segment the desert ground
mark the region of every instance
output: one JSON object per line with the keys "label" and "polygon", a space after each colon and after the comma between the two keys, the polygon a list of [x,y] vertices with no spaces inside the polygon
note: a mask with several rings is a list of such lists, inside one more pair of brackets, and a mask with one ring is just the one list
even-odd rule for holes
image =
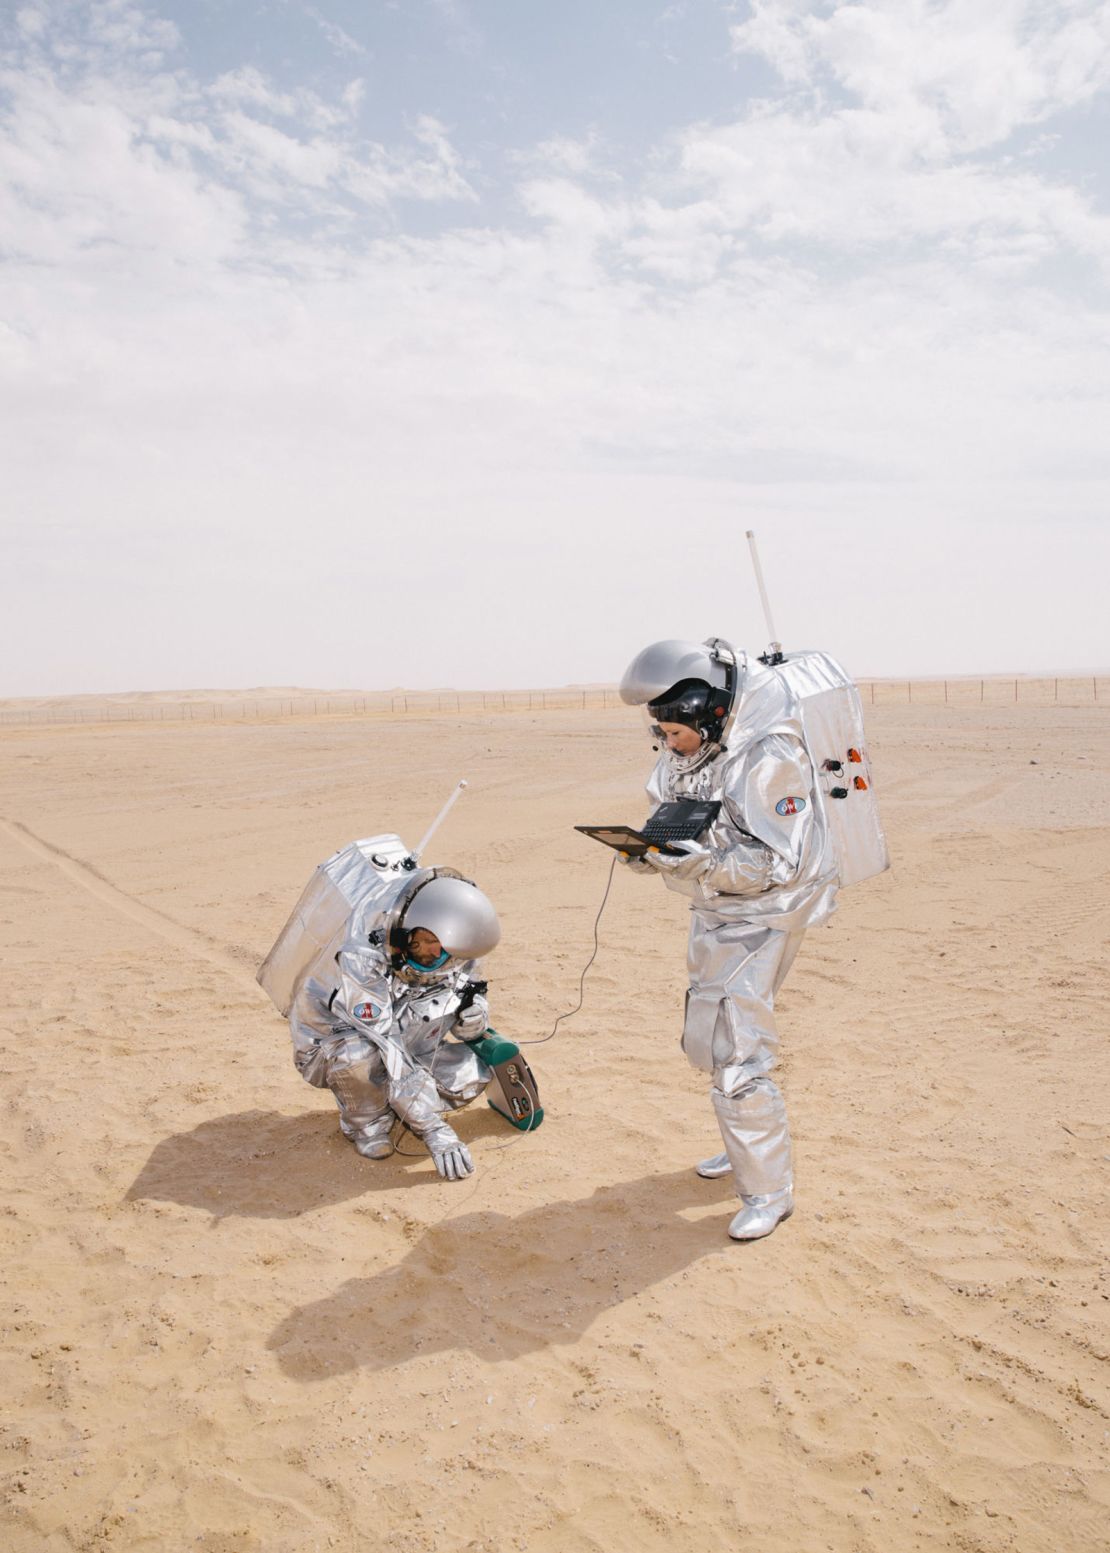
{"label": "desert ground", "polygon": [[480,1101],[456,1122],[478,1165],[466,1183],[441,1183],[418,1144],[382,1164],[361,1160],[339,1134],[334,1103],[293,1071],[287,1031],[253,976],[316,863],[354,837],[397,830],[413,845],[460,776],[471,783],[426,858],[471,874],[500,907],[505,939],[487,963],[495,1027],[515,1039],[538,1039],[575,999],[610,861],[573,823],[640,819],[650,753],[637,715],[611,708],[4,728],[0,736],[0,941],[3,967],[2,1546],[13,1553],[309,1553],[331,1549],[451,1553],[903,1553],[1091,1553],[1110,1547],[1110,1468],[1106,891],[1110,828],[1106,705],[915,705],[869,707],[869,734],[893,870],[844,894],[836,917],[808,937],[781,998],[782,1078],[794,1126],[799,1210],[770,1239],[742,1248],[727,1241],[732,1185],[698,1180],[690,1166],[718,1146],[704,1083],[679,1052],[686,910],[657,883],[617,869],[582,1012],[529,1055],[548,1116],[535,1135],[517,1135]]}

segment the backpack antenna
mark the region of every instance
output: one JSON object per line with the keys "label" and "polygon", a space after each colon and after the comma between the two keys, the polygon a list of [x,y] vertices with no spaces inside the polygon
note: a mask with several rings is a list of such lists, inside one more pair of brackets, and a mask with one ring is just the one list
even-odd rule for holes
{"label": "backpack antenna", "polygon": [[777,637],[756,545],[754,531],[747,529],[746,534],[750,550],[752,562],[770,640],[765,653],[758,660],[766,665],[774,665],[785,661],[781,644]]}
{"label": "backpack antenna", "polygon": [[468,784],[466,779],[461,779],[451,793],[420,842],[413,855],[419,861],[429,843]]}

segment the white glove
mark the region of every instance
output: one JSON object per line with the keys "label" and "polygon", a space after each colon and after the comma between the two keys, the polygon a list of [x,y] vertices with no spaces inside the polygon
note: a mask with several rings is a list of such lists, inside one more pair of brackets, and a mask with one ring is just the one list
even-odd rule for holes
{"label": "white glove", "polygon": [[624,851],[618,851],[618,858],[631,872],[641,874],[648,873],[653,871],[642,857],[638,858]]}
{"label": "white glove", "polygon": [[695,841],[675,841],[668,844],[676,851],[681,851],[682,856],[652,850],[646,853],[643,860],[647,865],[658,872],[683,880],[696,879],[712,868],[714,861],[712,851]]}
{"label": "white glove", "polygon": [[422,1136],[431,1154],[436,1170],[441,1177],[448,1180],[461,1180],[473,1173],[474,1167],[469,1150],[446,1123],[442,1123]]}
{"label": "white glove", "polygon": [[478,995],[467,1009],[457,1015],[451,1032],[463,1039],[469,1039],[482,1035],[488,1026],[489,1018],[488,1002],[482,997]]}

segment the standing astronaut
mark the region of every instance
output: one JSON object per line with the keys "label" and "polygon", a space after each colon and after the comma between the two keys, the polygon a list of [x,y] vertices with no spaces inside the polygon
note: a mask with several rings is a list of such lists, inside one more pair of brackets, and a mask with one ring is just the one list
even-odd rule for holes
{"label": "standing astronaut", "polygon": [[798,951],[804,932],[834,911],[837,888],[888,867],[863,746],[862,720],[856,688],[832,658],[818,652],[775,657],[752,664],[719,638],[701,644],[667,639],[640,651],[625,673],[619,692],[627,704],[645,706],[660,755],[646,789],[655,804],[686,799],[718,801],[721,809],[697,841],[671,842],[675,852],[654,850],[625,861],[637,873],[659,873],[668,887],[690,898],[689,977],[682,1045],[691,1064],[712,1075],[710,1093],[725,1151],[698,1164],[698,1174],[711,1179],[732,1173],[743,1206],[730,1223],[729,1236],[742,1242],[769,1235],[794,1207],[791,1143],[783,1098],[771,1075],[779,1051],[773,1001]]}
{"label": "standing astronaut", "polygon": [[501,931],[493,905],[473,883],[449,869],[420,868],[396,835],[383,835],[352,843],[318,868],[257,977],[289,1022],[297,1069],[312,1086],[331,1089],[340,1111],[340,1129],[363,1157],[378,1160],[394,1153],[393,1132],[399,1121],[426,1144],[440,1177],[461,1180],[474,1169],[469,1151],[446,1120],[447,1112],[467,1105],[486,1089],[495,1073],[481,1052],[513,1046],[482,1040],[488,1024],[488,1007],[477,959],[497,946]]}

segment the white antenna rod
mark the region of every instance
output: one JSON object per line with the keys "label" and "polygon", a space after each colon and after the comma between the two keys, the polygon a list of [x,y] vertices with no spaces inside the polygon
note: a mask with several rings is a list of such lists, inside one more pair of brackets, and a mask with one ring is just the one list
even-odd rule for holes
{"label": "white antenna rod", "polygon": [[767,651],[771,660],[775,662],[775,654],[781,659],[781,644],[777,638],[756,545],[754,531],[749,530],[745,532],[749,545],[754,571],[769,634],[771,639]]}
{"label": "white antenna rod", "polygon": [[468,784],[465,779],[461,779],[435,818],[420,842],[414,854],[418,860],[423,854],[428,844]]}

